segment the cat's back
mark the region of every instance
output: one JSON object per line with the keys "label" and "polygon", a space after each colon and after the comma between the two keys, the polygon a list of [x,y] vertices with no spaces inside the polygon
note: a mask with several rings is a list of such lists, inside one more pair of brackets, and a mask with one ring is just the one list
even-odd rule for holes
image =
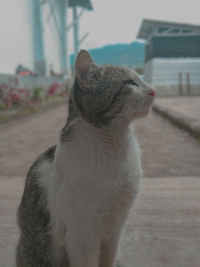
{"label": "cat's back", "polygon": [[17,266],[29,266],[28,264],[32,261],[35,265],[33,266],[52,266],[49,260],[48,254],[51,249],[51,238],[49,234],[49,229],[50,217],[49,212],[47,208],[47,193],[45,189],[41,184],[43,177],[47,177],[51,169],[55,154],[56,146],[53,146],[41,155],[38,158],[33,164],[29,170],[27,176],[25,184],[24,192],[19,206],[17,215],[18,219],[18,223],[20,230],[20,240],[18,245],[16,259],[17,257]]}

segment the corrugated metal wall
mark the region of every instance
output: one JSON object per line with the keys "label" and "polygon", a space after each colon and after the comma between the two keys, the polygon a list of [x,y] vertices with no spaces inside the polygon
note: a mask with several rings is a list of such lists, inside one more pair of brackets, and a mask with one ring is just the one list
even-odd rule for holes
{"label": "corrugated metal wall", "polygon": [[145,60],[147,63],[150,59],[155,58],[189,58],[193,57],[195,58],[200,57],[200,35],[192,35],[184,36],[177,35],[173,36],[153,36],[147,44],[146,47],[145,56]]}

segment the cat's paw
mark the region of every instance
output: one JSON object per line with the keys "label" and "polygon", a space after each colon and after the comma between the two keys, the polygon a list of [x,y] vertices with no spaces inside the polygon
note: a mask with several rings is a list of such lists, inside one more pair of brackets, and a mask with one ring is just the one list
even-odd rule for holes
{"label": "cat's paw", "polygon": [[117,261],[116,263],[116,267],[125,267],[119,262],[121,261]]}

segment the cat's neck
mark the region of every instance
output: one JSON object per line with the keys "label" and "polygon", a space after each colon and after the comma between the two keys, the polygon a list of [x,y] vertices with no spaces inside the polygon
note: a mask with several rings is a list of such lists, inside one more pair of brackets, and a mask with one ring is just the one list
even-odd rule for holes
{"label": "cat's neck", "polygon": [[[72,142],[76,142],[77,139],[82,139],[86,145],[89,144],[94,143],[92,144],[102,146],[108,150],[113,151],[117,151],[121,150],[121,147],[125,145],[126,146],[130,138],[133,138],[133,127],[130,125],[126,127],[115,127],[115,125],[107,125],[109,126],[99,128],[94,126],[86,121],[80,117],[67,125],[63,130],[62,134],[64,142],[65,143],[67,143],[67,141]],[[69,136],[69,139],[66,137]]]}

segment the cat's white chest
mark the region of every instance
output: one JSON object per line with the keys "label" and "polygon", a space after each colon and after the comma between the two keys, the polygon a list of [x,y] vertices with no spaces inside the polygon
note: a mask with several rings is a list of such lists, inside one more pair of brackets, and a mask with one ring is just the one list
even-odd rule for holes
{"label": "cat's white chest", "polygon": [[[78,136],[75,143],[71,142],[64,144],[60,144],[57,151],[54,171],[49,184],[49,199],[50,209],[52,216],[57,222],[57,224],[63,225],[67,229],[80,227],[80,221],[82,226],[89,229],[96,221],[109,221],[118,220],[115,210],[118,210],[117,204],[119,200],[123,203],[125,214],[126,212],[126,205],[129,208],[134,195],[138,190],[139,177],[141,176],[140,158],[138,145],[131,134],[128,138],[133,138],[127,141],[129,145],[125,144],[125,148],[111,151],[106,150],[98,140],[94,138],[88,139],[84,136]],[[112,212],[112,220],[110,215]],[[122,214],[122,217],[126,215]]]}

